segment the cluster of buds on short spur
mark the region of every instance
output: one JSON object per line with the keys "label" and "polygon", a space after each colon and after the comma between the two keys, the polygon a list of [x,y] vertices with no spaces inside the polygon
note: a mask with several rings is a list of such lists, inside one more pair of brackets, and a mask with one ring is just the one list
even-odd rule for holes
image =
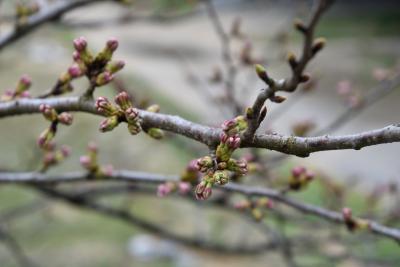
{"label": "cluster of buds on short spur", "polygon": [[231,158],[232,155],[235,150],[240,147],[240,134],[244,132],[247,128],[247,121],[244,116],[239,116],[233,119],[225,121],[222,125],[222,131],[220,138],[220,143],[216,149],[215,158],[208,156],[198,159],[196,166],[198,170],[204,174],[201,181],[197,186],[195,192],[196,198],[202,200],[208,199],[211,195],[212,191],[212,187],[214,184],[223,185],[227,184],[232,176],[241,176],[246,174],[248,170],[247,167],[247,162],[244,160],[238,160]]}
{"label": "cluster of buds on short spur", "polygon": [[346,207],[342,209],[342,216],[345,224],[347,228],[350,232],[352,232],[356,230],[366,230],[370,228],[370,224],[368,220],[358,218],[354,218],[352,214],[352,210],[350,208]]}
{"label": "cluster of buds on short spur", "polygon": [[16,14],[17,24],[17,28],[20,27],[24,26],[28,21],[29,16],[39,12],[40,8],[39,4],[37,2],[33,2],[29,4],[22,2],[18,1],[16,5]]}
{"label": "cluster of buds on short spur", "polygon": [[111,165],[100,166],[98,163],[97,154],[98,156],[98,149],[96,144],[92,142],[88,144],[87,150],[87,154],[83,156],[80,157],[80,162],[83,168],[87,170],[89,174],[96,178],[99,178],[112,175],[113,171],[113,166]]}
{"label": "cluster of buds on short spur", "polygon": [[123,91],[118,94],[115,98],[114,101],[116,105],[113,105],[107,98],[103,97],[99,97],[96,101],[96,107],[97,111],[107,117],[100,123],[99,131],[104,132],[110,131],[119,125],[122,121],[126,121],[128,125],[128,129],[131,134],[134,135],[138,134],[141,130],[141,120],[138,109],[135,108],[127,92]]}
{"label": "cluster of buds on short spur", "polygon": [[177,192],[182,195],[185,195],[189,193],[192,187],[192,185],[188,182],[181,181],[177,182],[170,181],[160,184],[157,188],[157,196],[160,197],[164,197],[174,192]]}
{"label": "cluster of buds on short spur", "polygon": [[53,142],[49,142],[42,148],[44,152],[43,160],[42,162],[42,166],[40,170],[41,172],[45,172],[51,167],[61,163],[63,161],[70,155],[71,151],[69,147],[64,145],[59,148],[61,149],[56,149],[56,144]]}
{"label": "cluster of buds on short spur", "polygon": [[[119,44],[115,38],[111,38],[107,41],[105,47],[96,56],[89,50],[87,40],[83,37],[79,37],[72,42],[75,49],[72,56],[73,58],[73,63],[66,72],[62,73],[56,83],[51,92],[52,95],[59,95],[73,90],[71,83],[71,81],[82,76],[86,76],[89,80],[93,88],[102,86],[107,84],[113,80],[115,73],[121,70],[125,66],[125,62],[121,60],[112,60],[113,53],[115,52]],[[89,94],[93,94],[91,90]]]}
{"label": "cluster of buds on short spur", "polygon": [[30,94],[29,91],[28,91],[32,83],[30,77],[26,75],[23,75],[18,82],[15,88],[16,89],[11,90],[11,89],[6,90],[6,91],[0,98],[1,101],[8,101],[20,98],[30,98]]}
{"label": "cluster of buds on short spur", "polygon": [[51,122],[50,126],[45,130],[41,133],[38,139],[38,143],[39,147],[44,148],[52,141],[56,133],[58,124],[60,123],[66,125],[71,125],[73,120],[73,118],[72,114],[67,112],[63,112],[59,114],[55,109],[50,106],[46,104],[42,104],[38,107],[42,113],[44,117],[44,118]]}
{"label": "cluster of buds on short spur", "polygon": [[234,208],[240,211],[245,212],[250,212],[250,213],[254,219],[258,222],[262,220],[267,215],[266,211],[273,208],[274,206],[274,202],[269,199],[265,197],[264,197],[253,200],[243,200],[238,202],[234,204]]}
{"label": "cluster of buds on short spur", "polygon": [[304,167],[302,166],[297,166],[292,169],[291,176],[288,183],[288,190],[297,191],[301,190],[307,187],[308,184],[313,180],[315,175]]}

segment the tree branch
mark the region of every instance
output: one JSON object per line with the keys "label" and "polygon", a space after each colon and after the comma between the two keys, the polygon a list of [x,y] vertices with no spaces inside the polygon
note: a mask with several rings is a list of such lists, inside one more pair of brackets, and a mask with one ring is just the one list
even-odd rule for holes
{"label": "tree branch", "polygon": [[[316,206],[304,203],[286,196],[277,190],[266,188],[247,186],[230,182],[232,183],[216,188],[229,192],[233,192],[243,194],[249,196],[265,196],[291,207],[298,211],[315,216],[328,221],[340,224],[345,224],[342,214],[337,212],[332,211]],[[36,173],[20,173],[0,172],[0,182],[17,183],[28,183],[32,185],[66,182],[86,181],[92,179],[85,172],[77,173],[68,173],[60,175],[55,175]],[[105,176],[100,180],[96,181],[121,180],[135,182],[159,184],[168,181],[179,181],[180,176],[166,176],[157,174],[121,170],[114,171],[112,175]],[[400,230],[387,227],[375,222],[370,221],[370,232],[390,238],[400,243]]]}

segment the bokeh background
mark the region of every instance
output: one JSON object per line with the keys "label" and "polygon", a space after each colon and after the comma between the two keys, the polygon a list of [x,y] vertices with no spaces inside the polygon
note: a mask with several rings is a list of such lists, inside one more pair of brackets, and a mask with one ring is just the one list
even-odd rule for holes
{"label": "bokeh background", "polygon": [[[69,13],[60,21],[48,24],[0,52],[0,90],[11,89],[22,74],[29,74],[33,79],[32,95],[40,94],[52,86],[58,77],[71,63],[72,39],[85,35],[92,50],[99,51],[109,37],[115,36],[121,45],[113,57],[127,61],[126,67],[118,75],[119,80],[138,100],[160,104],[162,112],[179,115],[191,120],[217,126],[226,118],[226,113],[207,96],[223,97],[222,85],[208,82],[217,68],[222,68],[220,42],[202,4],[197,1],[181,0],[138,0],[131,6],[121,6],[114,3],[95,4]],[[0,185],[0,224],[10,230],[29,256],[41,266],[284,266],[280,253],[274,252],[248,256],[219,254],[192,249],[155,237],[127,224],[74,208],[59,202],[46,200],[29,189],[20,186]],[[337,93],[338,81],[348,80],[361,95],[377,85],[377,74],[396,68],[400,63],[400,6],[398,1],[338,1],[317,27],[317,36],[327,37],[328,45],[307,68],[316,79],[315,90],[309,93],[296,93],[288,96],[288,100],[282,104],[268,104],[269,114],[285,111],[278,119],[269,122],[268,115],[260,131],[274,131],[289,135],[295,122],[311,119],[319,128],[327,125],[349,105]],[[122,126],[110,133],[102,134],[98,131],[99,118],[86,114],[76,114],[72,127],[61,127],[56,139],[58,143],[72,147],[72,156],[61,165],[49,171],[55,173],[80,169],[79,156],[85,153],[87,143],[92,140],[99,144],[101,162],[111,164],[116,168],[171,174],[179,174],[191,159],[207,153],[206,148],[179,137],[168,136],[166,141],[153,140],[144,135],[132,137]],[[239,55],[247,41],[251,41],[252,55],[262,58],[273,78],[285,77],[290,74],[285,58],[287,51],[300,52],[301,38],[291,27],[295,17],[306,18],[310,10],[310,1],[215,0],[214,4],[227,31],[235,18],[240,17],[246,41],[237,40],[232,43],[234,54]],[[242,220],[223,210],[212,211],[205,206],[172,199],[157,199],[153,194],[148,196],[137,194],[108,198],[114,205],[126,207],[146,218],[150,218],[169,228],[223,242],[250,243],[263,237],[247,220]],[[359,195],[384,182],[399,181],[399,144],[388,144],[355,151],[335,151],[316,153],[305,159],[292,157],[270,170],[277,175],[285,175],[290,165],[303,164],[333,179],[347,184],[356,192],[349,202],[353,208],[365,209],[365,204]],[[3,118],[0,125],[0,169],[28,171],[37,169],[41,161],[41,153],[36,144],[36,138],[48,124],[40,115]],[[332,134],[348,134],[382,127],[399,122],[400,104],[400,90],[394,90],[391,94],[373,105],[337,130]],[[354,256],[340,262],[338,266],[400,266],[399,247],[389,241],[373,240],[374,246],[357,243],[357,236],[348,236]],[[251,104],[262,85],[258,80],[251,66],[240,66],[237,81],[237,93],[246,105]],[[0,34],[11,29],[10,19],[15,1],[0,1]],[[331,266],[328,258],[310,254],[296,257],[305,266]],[[313,203],[322,204],[324,196],[317,186],[298,196]],[[0,240],[0,265],[6,267],[19,265]],[[350,249],[334,241],[324,243],[321,249],[329,255],[336,255]],[[116,89],[112,85],[96,89],[96,96],[113,96]],[[6,217],[10,211],[25,205],[33,205],[25,215]],[[74,94],[80,94],[86,86],[85,81],[77,81]],[[289,233],[295,233],[312,229],[289,227]],[[313,231],[314,235],[327,235],[327,230]],[[265,157],[275,157],[276,153],[265,151]],[[117,22],[122,15],[128,18],[124,23]]]}

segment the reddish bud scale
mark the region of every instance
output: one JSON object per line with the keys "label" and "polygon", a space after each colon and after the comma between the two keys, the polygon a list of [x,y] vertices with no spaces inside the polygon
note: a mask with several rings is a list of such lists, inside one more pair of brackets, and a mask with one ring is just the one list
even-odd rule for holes
{"label": "reddish bud scale", "polygon": [[117,105],[119,105],[122,110],[126,110],[131,107],[132,107],[132,103],[130,99],[130,97],[127,92],[123,91],[118,94],[117,95],[114,100]]}

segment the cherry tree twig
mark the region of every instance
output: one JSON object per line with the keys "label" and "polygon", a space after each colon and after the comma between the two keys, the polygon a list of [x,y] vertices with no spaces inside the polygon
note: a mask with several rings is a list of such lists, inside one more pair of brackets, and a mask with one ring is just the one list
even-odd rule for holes
{"label": "cherry tree twig", "polygon": [[[249,186],[233,183],[232,182],[224,186],[218,188],[225,191],[243,194],[249,196],[265,196],[295,209],[305,214],[309,214],[334,223],[341,224],[345,223],[342,214],[309,204],[307,204],[286,196],[279,191],[274,189]],[[0,182],[17,183],[25,183],[38,185],[59,183],[64,182],[74,182],[96,180],[85,172],[79,172],[60,174],[56,175],[31,172],[25,173],[0,172]],[[112,174],[104,177],[101,181],[110,180],[120,180],[133,182],[150,183],[156,184],[163,183],[167,181],[178,181],[180,176],[167,176],[156,174],[122,170],[115,170]],[[384,226],[376,222],[370,221],[369,228],[372,233],[390,238],[400,243],[400,230]]]}

